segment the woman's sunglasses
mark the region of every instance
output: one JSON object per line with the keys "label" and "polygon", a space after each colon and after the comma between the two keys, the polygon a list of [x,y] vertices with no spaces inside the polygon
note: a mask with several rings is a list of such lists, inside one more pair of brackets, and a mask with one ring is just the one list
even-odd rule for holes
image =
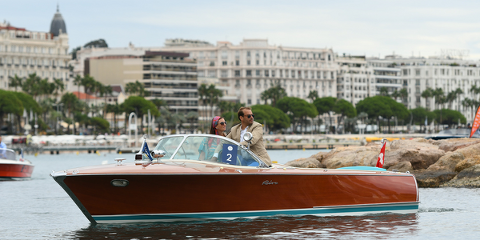
{"label": "woman's sunglasses", "polygon": [[222,125],[226,125],[228,123],[226,122],[221,122],[218,124]]}

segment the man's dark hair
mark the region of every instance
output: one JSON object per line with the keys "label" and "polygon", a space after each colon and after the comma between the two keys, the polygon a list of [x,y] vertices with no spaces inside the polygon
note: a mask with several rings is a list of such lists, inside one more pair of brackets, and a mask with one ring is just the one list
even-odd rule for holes
{"label": "man's dark hair", "polygon": [[249,107],[241,107],[238,111],[237,116],[238,114],[238,118],[240,121],[240,116],[244,116],[244,114],[243,110],[248,109],[246,110],[251,110],[251,108]]}

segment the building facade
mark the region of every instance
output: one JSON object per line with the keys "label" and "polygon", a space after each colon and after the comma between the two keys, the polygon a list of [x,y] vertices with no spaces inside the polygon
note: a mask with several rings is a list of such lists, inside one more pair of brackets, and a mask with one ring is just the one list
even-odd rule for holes
{"label": "building facade", "polygon": [[473,87],[480,87],[480,62],[476,61],[465,60],[448,57],[432,57],[428,58],[420,57],[405,58],[396,55],[392,55],[382,59],[369,59],[368,61],[374,68],[378,66],[385,69],[385,65],[391,73],[399,72],[396,76],[392,74],[389,78],[393,87],[389,88],[389,92],[394,89],[404,88],[408,90],[408,96],[404,104],[410,109],[421,107],[431,110],[442,108],[435,100],[433,97],[427,98],[422,97],[422,93],[428,88],[433,89],[441,88],[446,96],[451,92],[459,89],[464,93],[456,95],[457,97],[451,101],[444,104],[443,107],[459,111],[467,118],[467,123],[472,123],[477,106],[473,107],[464,105],[463,99],[477,99],[475,92],[471,91]]}
{"label": "building facade", "polygon": [[55,78],[63,80],[66,87],[68,87],[69,73],[68,62],[71,58],[68,52],[68,37],[65,23],[58,9],[51,23],[50,32],[32,31],[12,26],[9,22],[0,23],[0,89],[6,89],[13,90],[14,88],[9,86],[9,78],[16,75],[21,78],[26,78],[30,74],[35,73],[42,78],[52,80]]}
{"label": "building facade", "polygon": [[336,59],[339,69],[337,75],[337,98],[346,100],[355,105],[361,100],[367,97],[376,96],[376,85],[375,78],[372,67],[368,65],[365,56],[343,56],[338,56]]}
{"label": "building facade", "polygon": [[166,39],[164,50],[189,53],[191,58],[197,61],[198,77],[218,78],[221,84],[229,87],[225,91],[226,95],[235,96],[238,102],[244,103],[248,106],[263,103],[261,99],[261,93],[276,84],[280,84],[286,91],[289,96],[302,98],[307,100],[310,91],[316,90],[320,97],[331,96],[337,96],[336,76],[338,67],[332,49],[314,48],[301,48],[270,45],[266,39],[245,39],[238,45],[234,45],[229,42],[219,42],[215,45],[202,41],[175,39]]}
{"label": "building facade", "polygon": [[198,111],[198,92],[197,65],[195,61],[189,58],[188,53],[169,52],[161,51],[150,51],[149,49],[135,48],[117,48],[83,49],[77,52],[77,59],[75,63],[74,73],[81,76],[90,75],[96,80],[107,85],[116,85],[121,84],[123,88],[129,83],[133,83],[137,81],[143,84],[146,94],[145,98],[149,100],[158,98],[165,100],[169,108],[172,113],[185,114]]}

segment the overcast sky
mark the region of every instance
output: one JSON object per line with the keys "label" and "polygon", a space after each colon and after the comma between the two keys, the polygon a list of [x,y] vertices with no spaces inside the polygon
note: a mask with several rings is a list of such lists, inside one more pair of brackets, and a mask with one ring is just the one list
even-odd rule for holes
{"label": "overcast sky", "polygon": [[393,53],[408,57],[412,55],[432,56],[440,54],[442,49],[469,50],[469,59],[480,60],[480,1],[429,1],[419,0],[389,1],[385,0],[341,1],[291,1],[245,1],[171,1],[126,1],[86,0],[78,1],[56,0],[33,0],[29,1],[15,0],[0,0],[0,21],[7,20],[14,26],[37,31],[48,31],[58,2],[67,26],[70,48],[80,46],[92,40],[102,38],[106,40],[110,47],[126,47],[130,41],[136,46],[143,47],[163,46],[165,38],[180,38],[206,40],[212,43],[227,40],[236,45],[245,38],[267,38],[270,44],[298,47],[332,48],[336,52],[340,54],[364,55],[382,57]]}

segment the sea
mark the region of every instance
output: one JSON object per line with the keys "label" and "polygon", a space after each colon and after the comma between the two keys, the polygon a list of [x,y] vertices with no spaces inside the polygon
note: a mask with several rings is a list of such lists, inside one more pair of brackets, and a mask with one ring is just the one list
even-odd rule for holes
{"label": "sea", "polygon": [[[0,181],[0,239],[450,239],[480,239],[480,189],[441,188],[435,189],[420,189],[420,210],[414,214],[380,214],[351,217],[347,216],[337,217],[298,216],[266,217],[253,219],[215,220],[193,222],[122,224],[102,224],[92,225],[85,217],[61,187],[49,175],[53,170],[57,171],[78,167],[114,163],[114,158],[123,157],[132,162],[134,155],[109,153],[91,154],[61,153],[57,155],[41,154],[37,156],[27,155],[26,157],[36,165],[31,179],[18,181]],[[271,159],[283,163],[297,158],[311,156],[320,150],[270,150],[269,154]],[[155,204],[139,197],[138,204]]]}

